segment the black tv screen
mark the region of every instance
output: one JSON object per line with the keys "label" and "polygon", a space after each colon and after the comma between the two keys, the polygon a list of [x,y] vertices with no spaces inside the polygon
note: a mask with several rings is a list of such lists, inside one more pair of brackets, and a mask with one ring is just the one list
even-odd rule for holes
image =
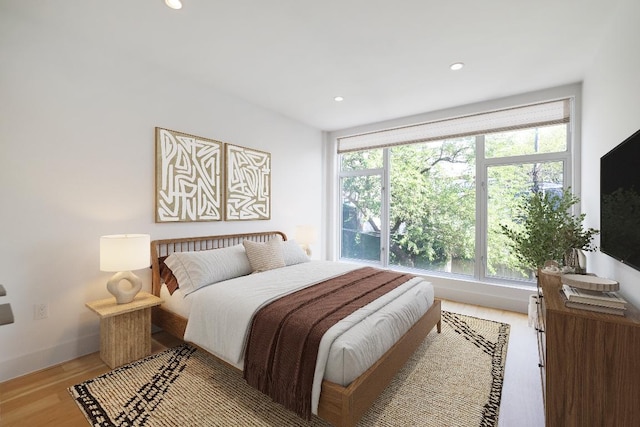
{"label": "black tv screen", "polygon": [[601,174],[600,247],[600,251],[640,271],[640,129],[601,158]]}

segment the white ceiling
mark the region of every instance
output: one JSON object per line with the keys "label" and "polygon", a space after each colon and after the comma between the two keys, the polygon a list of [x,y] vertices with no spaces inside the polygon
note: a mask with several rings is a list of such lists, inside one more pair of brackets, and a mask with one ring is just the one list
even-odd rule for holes
{"label": "white ceiling", "polygon": [[[177,11],[167,8],[162,0],[1,0],[0,9],[18,14],[23,18],[64,29],[70,36],[86,42],[108,55],[128,61],[134,58],[169,69],[201,84],[208,85],[317,128],[329,131],[581,81],[611,16],[620,0],[459,0],[455,1],[405,0],[183,0],[184,7]],[[457,72],[449,71],[449,65],[457,61],[465,62],[465,68]],[[332,99],[339,94],[346,99],[339,104]]]}

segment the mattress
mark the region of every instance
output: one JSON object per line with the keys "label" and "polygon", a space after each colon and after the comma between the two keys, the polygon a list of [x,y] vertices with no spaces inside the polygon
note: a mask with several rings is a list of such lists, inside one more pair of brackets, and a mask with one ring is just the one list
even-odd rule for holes
{"label": "mattress", "polygon": [[[280,297],[296,290],[361,267],[356,264],[321,261],[313,261],[240,277],[211,285],[185,296],[178,290],[170,297],[164,285],[160,295],[165,302],[164,307],[188,318],[185,339],[199,346],[239,369],[243,368],[244,350],[252,316],[259,308]],[[312,394],[313,407],[312,412],[316,413],[322,379],[346,386],[372,366],[434,303],[434,291],[432,285],[421,278],[413,278],[384,296],[358,310],[329,329],[321,341]]]}

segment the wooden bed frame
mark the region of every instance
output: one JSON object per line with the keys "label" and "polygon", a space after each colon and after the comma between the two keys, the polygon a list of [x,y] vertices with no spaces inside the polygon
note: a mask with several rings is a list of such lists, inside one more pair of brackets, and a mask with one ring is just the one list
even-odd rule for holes
{"label": "wooden bed frame", "polygon": [[[324,380],[322,384],[318,411],[319,417],[337,427],[353,427],[369,408],[375,400],[435,326],[441,333],[441,301],[436,299],[433,305],[399,341],[392,347],[370,368],[346,387]],[[158,258],[170,255],[171,253],[214,249],[241,244],[244,239],[260,242],[266,242],[278,234],[286,241],[286,234],[276,231],[267,232],[159,240],[151,241],[152,271],[152,291],[154,295],[160,296],[161,283]],[[152,323],[174,336],[183,339],[188,319],[164,309],[162,305],[152,308]]]}

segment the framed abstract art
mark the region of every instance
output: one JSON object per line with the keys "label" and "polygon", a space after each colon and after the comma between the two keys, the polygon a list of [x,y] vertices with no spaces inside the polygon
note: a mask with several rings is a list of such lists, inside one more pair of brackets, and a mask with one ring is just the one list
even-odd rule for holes
{"label": "framed abstract art", "polygon": [[225,143],[225,220],[229,221],[240,220],[270,220],[271,212],[271,154],[265,152]]}
{"label": "framed abstract art", "polygon": [[224,146],[222,142],[161,128],[156,128],[156,197],[155,216],[156,222],[180,222],[219,221],[223,219],[222,201],[223,197],[223,150]]}

